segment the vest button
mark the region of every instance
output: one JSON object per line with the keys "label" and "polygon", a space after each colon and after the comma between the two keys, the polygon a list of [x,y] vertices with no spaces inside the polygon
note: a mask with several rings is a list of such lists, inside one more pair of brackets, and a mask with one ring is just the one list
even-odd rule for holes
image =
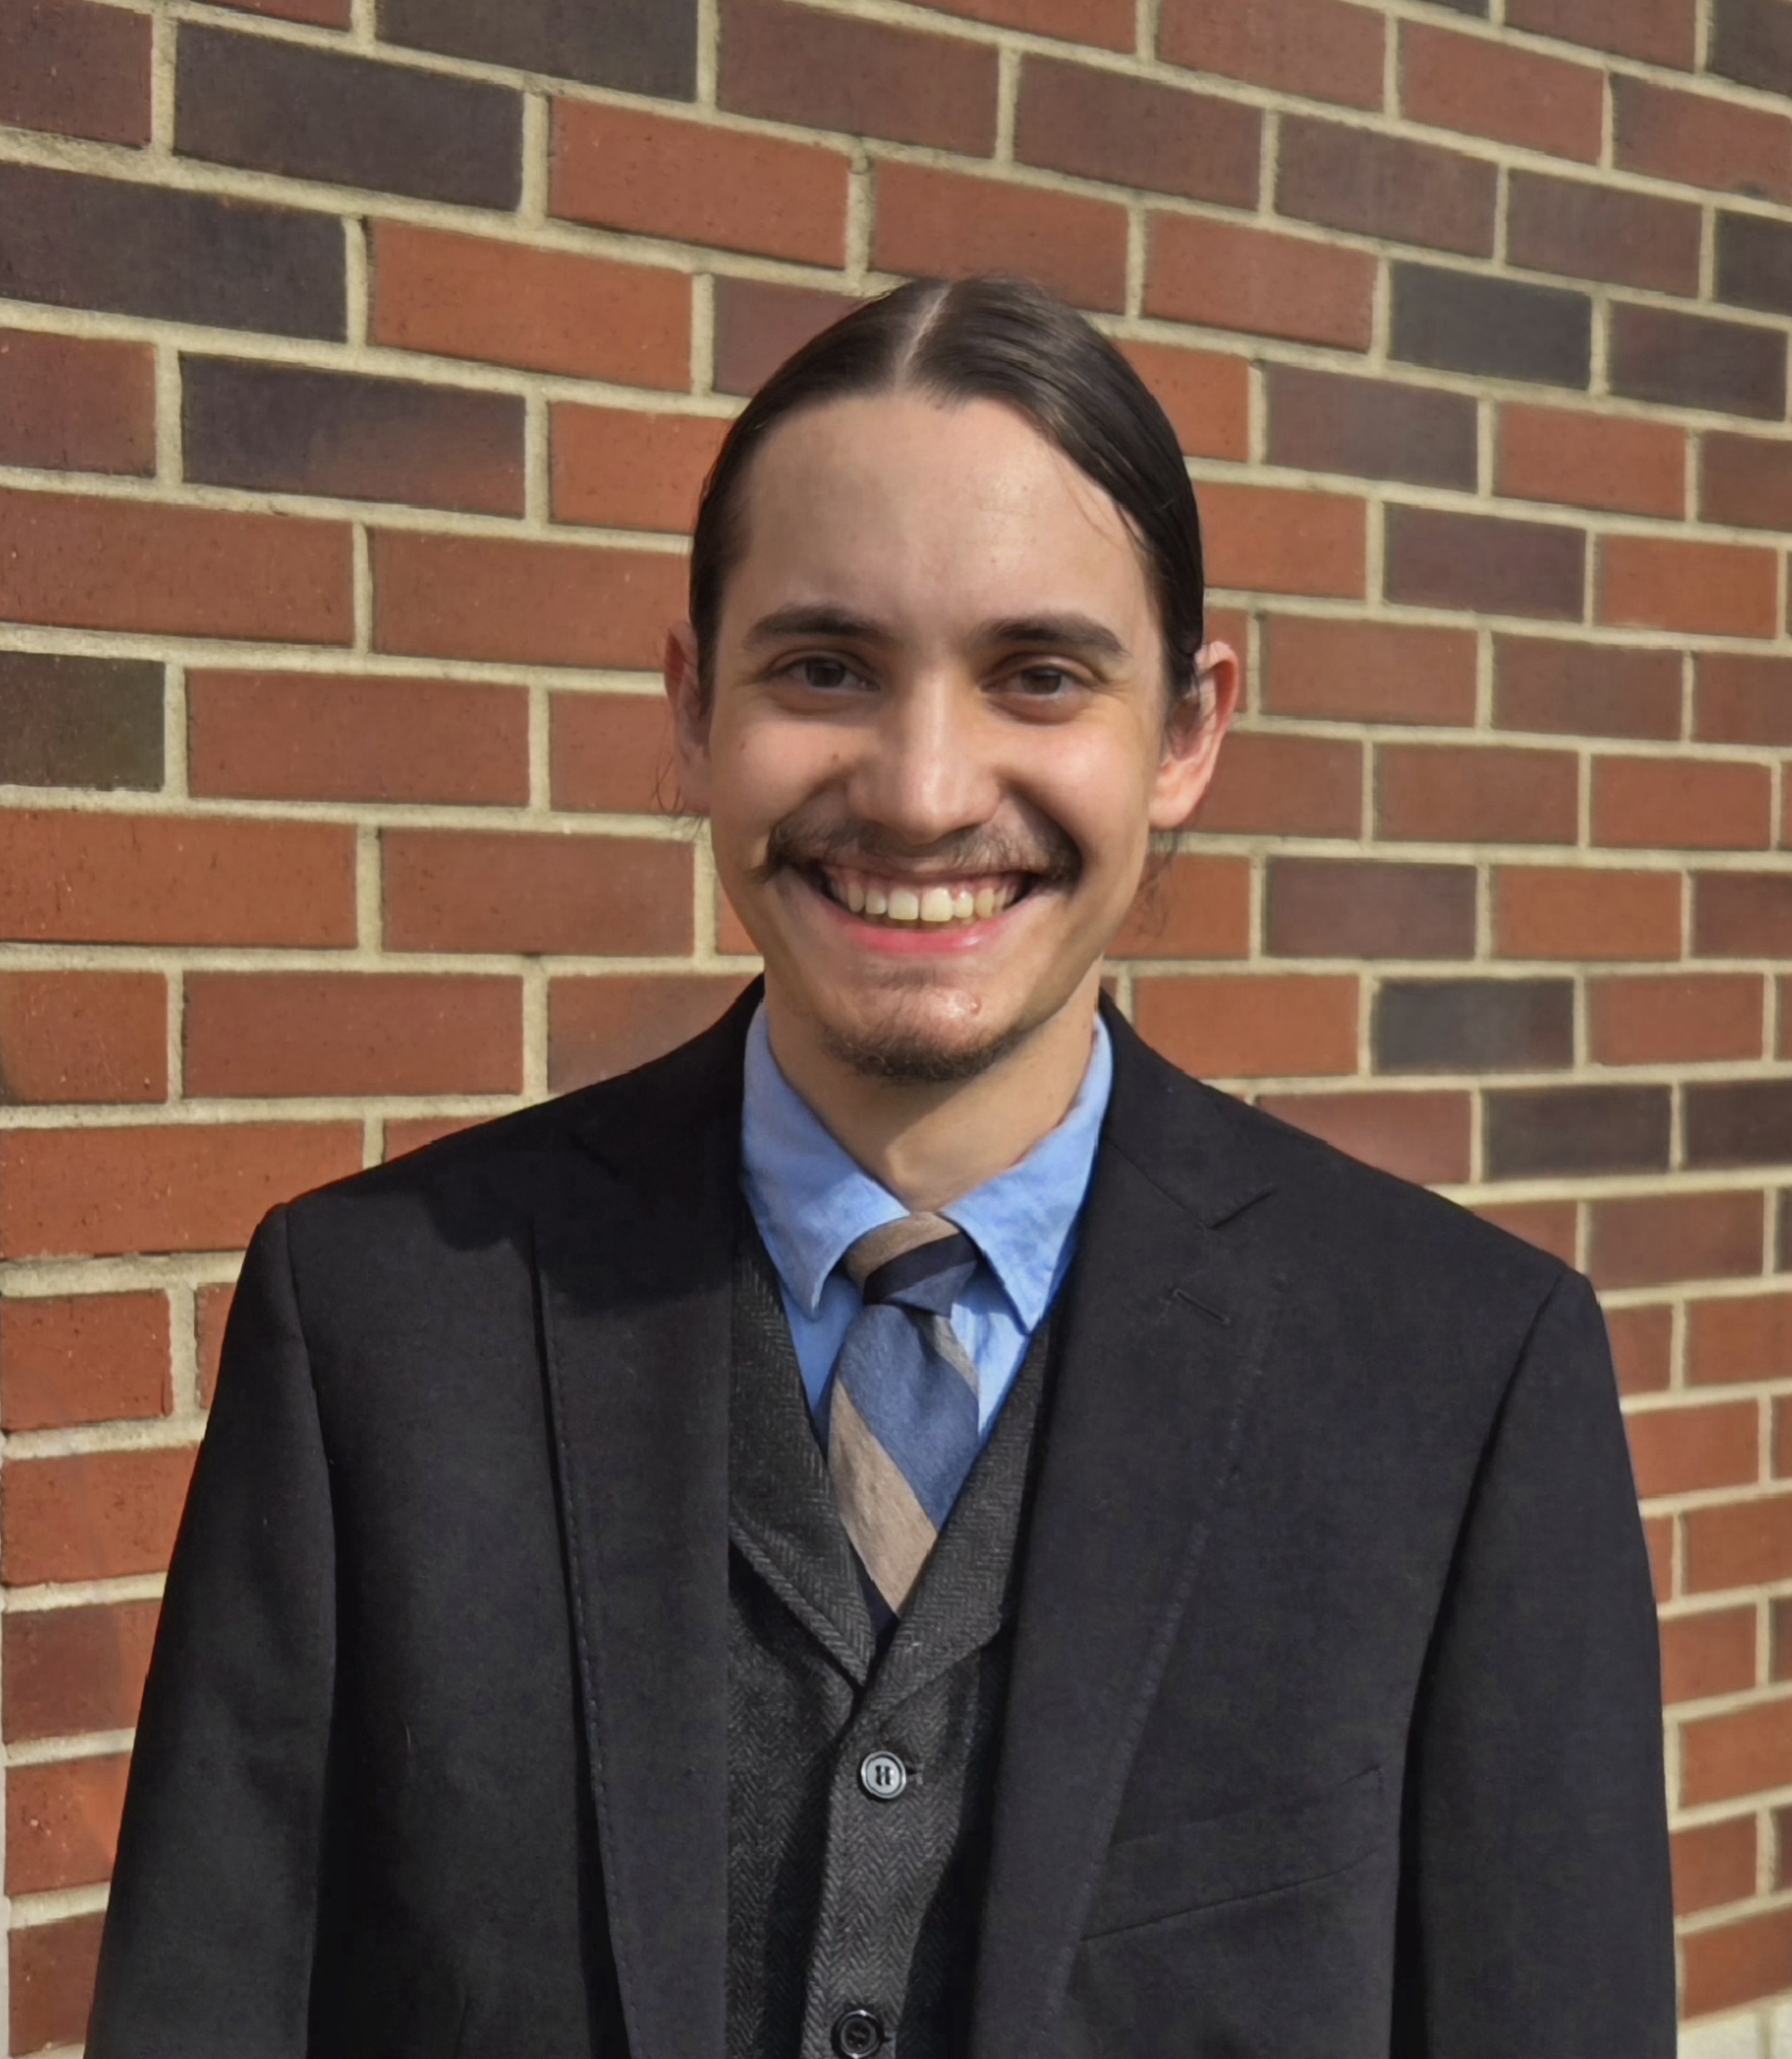
{"label": "vest button", "polygon": [[886,2041],[883,2025],[878,2014],[868,2009],[859,2008],[847,2010],[838,2017],[833,2028],[833,2043],[840,2059],[871,2059]]}
{"label": "vest button", "polygon": [[870,1797],[882,1802],[892,1802],[901,1796],[909,1782],[909,1771],[903,1762],[892,1752],[881,1750],[871,1751],[862,1761],[858,1773],[862,1790]]}

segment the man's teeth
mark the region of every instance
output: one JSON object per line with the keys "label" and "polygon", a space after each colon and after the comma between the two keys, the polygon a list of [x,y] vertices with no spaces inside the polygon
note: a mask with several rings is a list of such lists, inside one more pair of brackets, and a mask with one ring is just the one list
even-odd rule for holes
{"label": "man's teeth", "polygon": [[954,882],[918,887],[854,874],[827,874],[830,893],[851,911],[894,923],[939,925],[987,918],[1006,909],[1017,897],[1021,882],[1012,878],[997,882]]}

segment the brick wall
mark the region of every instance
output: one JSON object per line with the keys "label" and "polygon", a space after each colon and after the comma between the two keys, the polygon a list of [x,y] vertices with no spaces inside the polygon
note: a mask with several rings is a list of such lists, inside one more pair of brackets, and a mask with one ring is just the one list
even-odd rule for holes
{"label": "brick wall", "polygon": [[240,1246],[270,1202],[468,1121],[623,1067],[707,1020],[751,969],[703,849],[660,812],[661,730],[651,668],[679,598],[693,494],[738,396],[822,319],[910,269],[1027,269],[1097,313],[1163,396],[1202,487],[1220,628],[1247,655],[1249,704],[1201,826],[1117,964],[1121,1002],[1173,1057],[1587,1267],[1607,1296],[1660,1574],[1690,2051],[1732,2059],[1791,2050],[1792,1791],[1792,668],[1783,548],[1791,521],[1792,0],[0,0],[0,1332],[10,2053],[78,2045],[137,1691]]}

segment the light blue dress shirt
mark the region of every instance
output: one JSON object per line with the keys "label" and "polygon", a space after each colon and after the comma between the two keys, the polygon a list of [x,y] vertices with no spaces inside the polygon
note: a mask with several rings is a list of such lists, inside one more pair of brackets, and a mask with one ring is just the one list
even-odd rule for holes
{"label": "light blue dress shirt", "polygon": [[[776,1271],[810,1407],[822,1422],[834,1360],[862,1302],[839,1261],[858,1237],[910,1211],[851,1157],[784,1077],[773,1055],[763,1004],[748,1030],[743,1081],[743,1181],[750,1207]],[[950,1315],[979,1372],[980,1428],[986,1437],[1074,1255],[1077,1226],[1112,1085],[1111,1041],[1097,1018],[1090,1061],[1076,1099],[1062,1122],[1017,1165],[941,1211],[974,1240],[986,1259]]]}

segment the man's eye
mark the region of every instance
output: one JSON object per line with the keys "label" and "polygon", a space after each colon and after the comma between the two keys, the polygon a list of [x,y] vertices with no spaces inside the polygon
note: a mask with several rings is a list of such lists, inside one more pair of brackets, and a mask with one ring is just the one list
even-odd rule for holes
{"label": "man's eye", "polygon": [[787,673],[800,684],[822,691],[838,691],[857,683],[858,676],[848,664],[840,659],[824,656],[806,656],[795,660],[786,668]]}
{"label": "man's eye", "polygon": [[1044,699],[1066,695],[1077,683],[1073,675],[1062,668],[1051,666],[1031,666],[1025,668],[1013,675],[1015,683],[1029,697]]}

